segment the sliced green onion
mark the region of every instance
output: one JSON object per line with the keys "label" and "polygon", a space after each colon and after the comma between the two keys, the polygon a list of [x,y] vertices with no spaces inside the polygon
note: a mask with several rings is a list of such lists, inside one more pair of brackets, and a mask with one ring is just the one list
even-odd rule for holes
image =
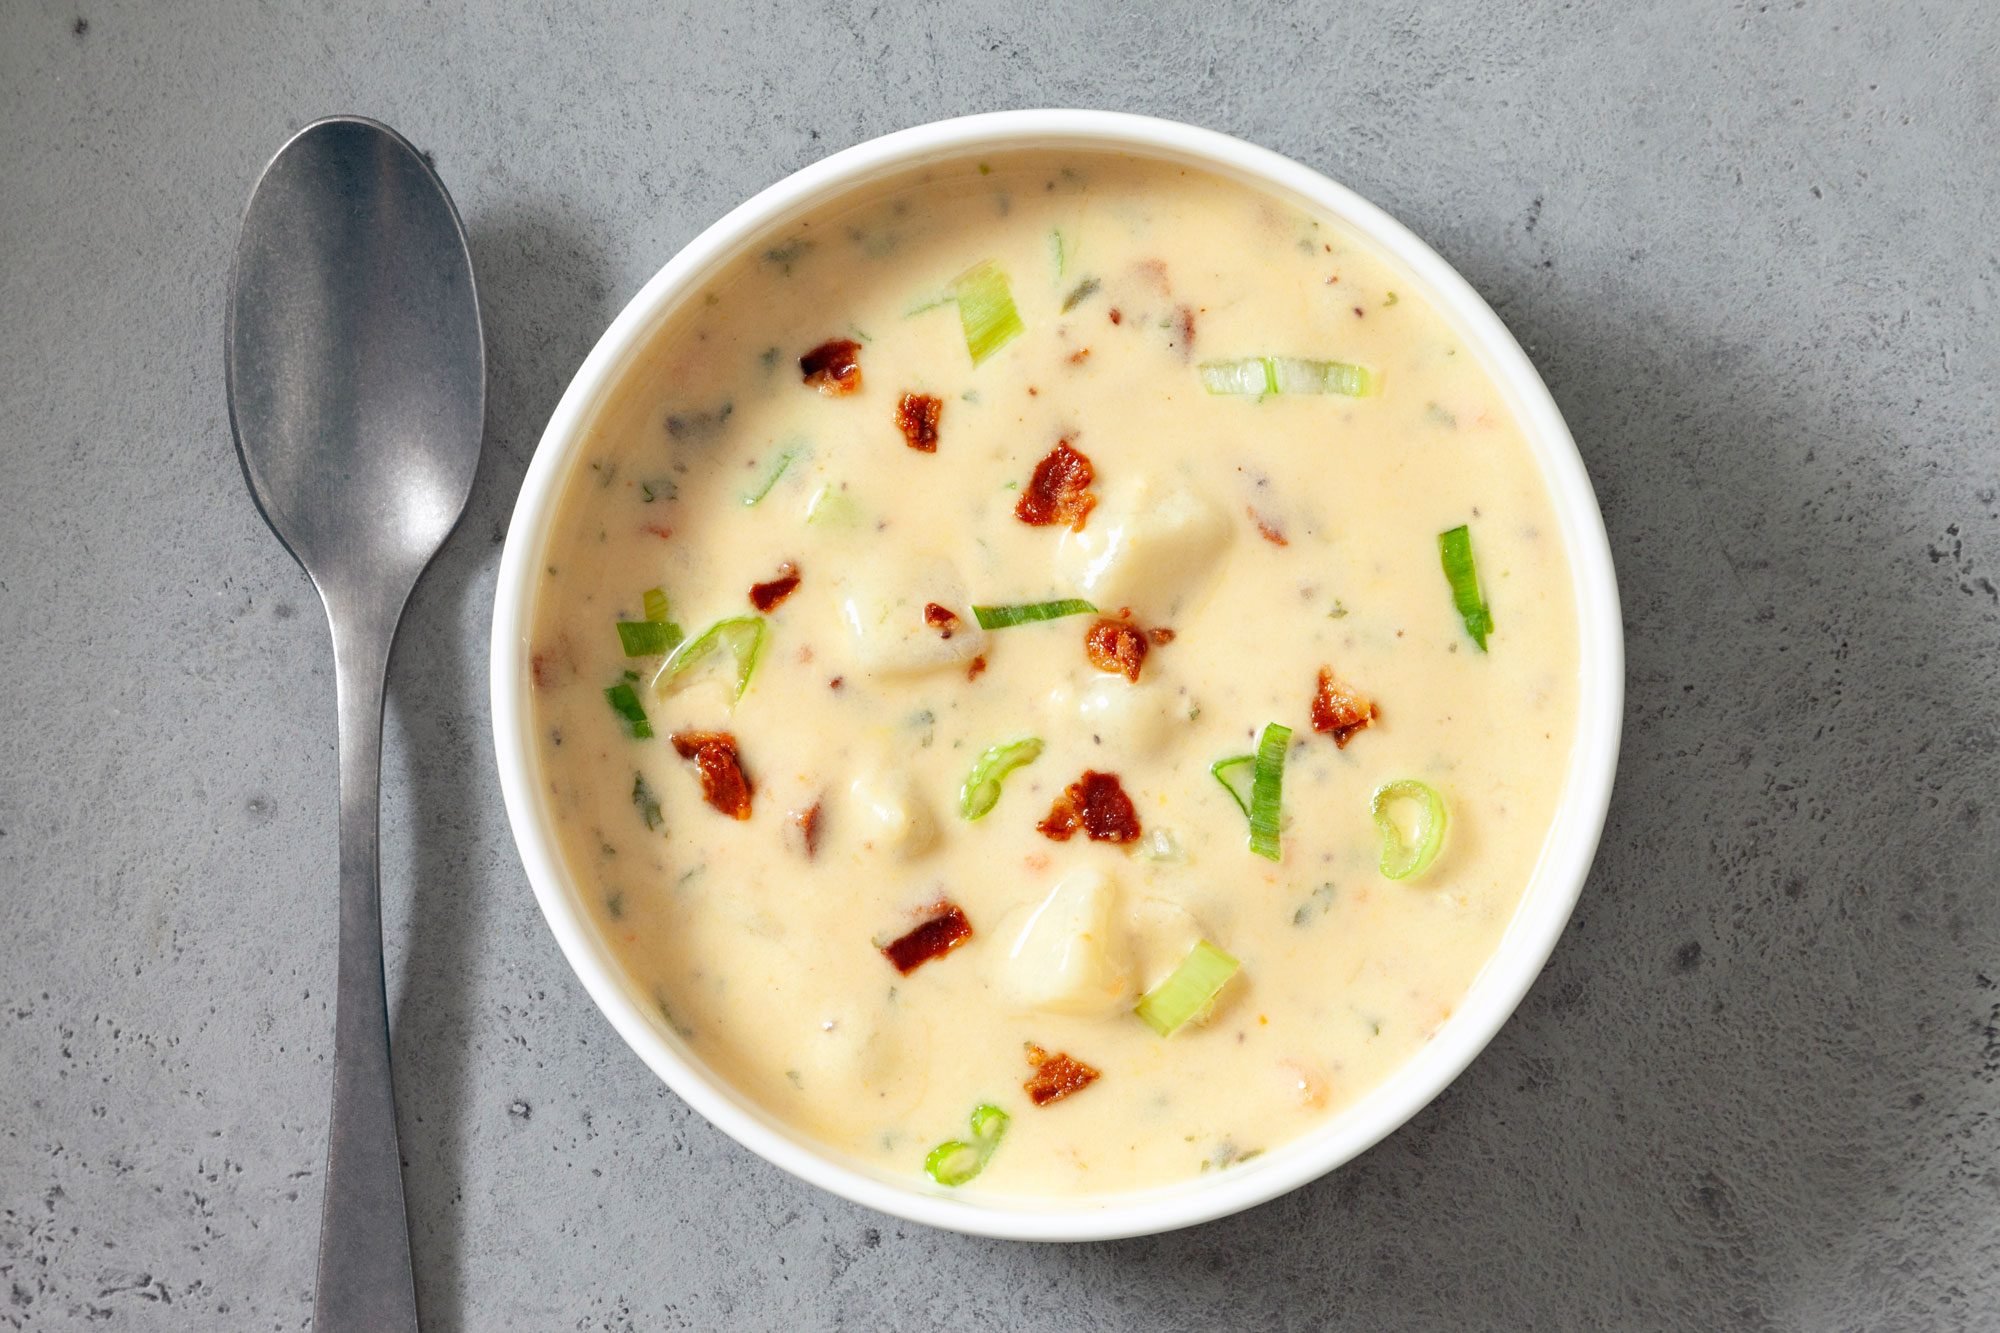
{"label": "sliced green onion", "polygon": [[1487,637],[1493,629],[1493,620],[1482,593],[1471,547],[1468,526],[1461,525],[1439,535],[1438,541],[1443,569],[1449,583],[1455,607],[1463,621],[1467,632],[1482,652],[1487,650]]}
{"label": "sliced green onion", "polygon": [[1257,757],[1253,754],[1243,754],[1218,760],[1211,765],[1210,772],[1232,798],[1247,818],[1251,810],[1251,773],[1245,768],[1254,764]]}
{"label": "sliced green onion", "polygon": [[1001,795],[1003,779],[1014,770],[1035,760],[1041,754],[1044,744],[1040,738],[1031,737],[990,746],[976,760],[962,785],[960,795],[960,813],[967,820],[977,820],[993,809]]}
{"label": "sliced green onion", "polygon": [[775,486],[799,455],[799,449],[789,448],[779,453],[768,472],[754,490],[744,493],[741,497],[742,504],[747,507],[754,506],[761,502]]}
{"label": "sliced green onion", "polygon": [[1271,359],[1278,392],[1285,394],[1330,394],[1359,397],[1371,395],[1376,389],[1374,373],[1362,366],[1334,361],[1279,357]]}
{"label": "sliced green onion", "polygon": [[972,1141],[952,1140],[939,1144],[926,1156],[925,1169],[938,1184],[954,1188],[965,1184],[978,1175],[990,1159],[1011,1119],[1006,1112],[989,1104],[981,1104],[971,1115]]}
{"label": "sliced green onion", "polygon": [[[1421,873],[1435,860],[1443,841],[1447,823],[1446,807],[1440,794],[1426,783],[1413,779],[1402,779],[1383,784],[1374,792],[1370,809],[1383,842],[1379,870],[1388,879],[1401,880]],[[1399,801],[1411,802],[1416,806],[1415,837],[1406,840],[1390,809]]]}
{"label": "sliced green onion", "polygon": [[663,664],[652,680],[652,688],[659,694],[672,693],[684,687],[697,669],[714,659],[720,661],[725,655],[734,666],[735,698],[740,699],[746,690],[759,658],[765,635],[765,622],[758,616],[742,616],[718,620],[696,637],[681,644]]}
{"label": "sliced green onion", "polygon": [[970,1121],[973,1137],[990,1152],[995,1148],[1010,1122],[1010,1116],[1003,1110],[990,1104],[982,1104],[973,1111]]}
{"label": "sliced green onion", "polygon": [[1365,367],[1342,362],[1269,356],[1203,363],[1199,369],[1204,388],[1213,395],[1326,394],[1365,396],[1375,393],[1377,386],[1375,374]]}
{"label": "sliced green onion", "polygon": [[677,645],[682,636],[676,625],[651,621],[629,622],[620,621],[615,625],[626,657],[640,657],[668,653]]}
{"label": "sliced green onion", "polygon": [[643,708],[630,683],[622,682],[605,690],[605,696],[611,708],[623,721],[630,736],[636,739],[650,738],[654,734]]}
{"label": "sliced green onion", "polygon": [[1203,363],[1199,368],[1203,386],[1211,395],[1263,395],[1277,393],[1275,373],[1269,358],[1253,358],[1234,361]]}
{"label": "sliced green onion", "polygon": [[840,528],[857,526],[861,517],[860,507],[848,494],[827,485],[815,493],[809,503],[805,521],[809,524]]}
{"label": "sliced green onion", "polygon": [[617,630],[625,657],[635,657],[658,655],[670,652],[685,638],[681,628],[668,619],[669,604],[663,589],[656,587],[646,591],[643,596],[645,620],[638,622],[617,622]]}
{"label": "sliced green onion", "polygon": [[1096,612],[1096,607],[1088,601],[1072,598],[1037,603],[996,606],[972,606],[975,618],[982,629],[992,630],[1075,615]]}
{"label": "sliced green onion", "polygon": [[1209,1007],[1222,988],[1239,971],[1239,961],[1205,940],[1198,942],[1170,976],[1142,997],[1135,1009],[1137,1015],[1163,1037],[1169,1036]]}
{"label": "sliced green onion", "polygon": [[959,1187],[978,1175],[986,1163],[986,1154],[973,1144],[953,1139],[938,1145],[926,1156],[924,1168],[937,1183],[949,1187]]}
{"label": "sliced green onion", "polygon": [[1275,861],[1280,858],[1279,833],[1283,769],[1291,735],[1291,728],[1270,722],[1264,728],[1255,757],[1249,815],[1250,823],[1249,846],[1252,853]]}
{"label": "sliced green onion", "polygon": [[1148,828],[1136,846],[1137,853],[1142,859],[1163,864],[1178,865],[1187,863],[1187,854],[1172,830],[1156,825]]}
{"label": "sliced green onion", "polygon": [[976,367],[1025,329],[1014,303],[1007,275],[990,261],[982,261],[954,279],[948,290],[958,307],[963,332],[972,362]]}

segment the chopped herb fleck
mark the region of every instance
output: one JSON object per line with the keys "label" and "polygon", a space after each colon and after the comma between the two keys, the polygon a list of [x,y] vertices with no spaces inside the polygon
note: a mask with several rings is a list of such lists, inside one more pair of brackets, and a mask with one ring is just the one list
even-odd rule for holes
{"label": "chopped herb fleck", "polygon": [[672,1030],[684,1040],[691,1040],[694,1035],[693,1029],[679,1020],[667,999],[663,995],[655,994],[656,1007],[662,1018]]}
{"label": "chopped herb fleck", "polygon": [[814,247],[813,242],[803,237],[795,237],[780,245],[769,248],[763,254],[764,261],[777,266],[784,275],[790,276],[794,265],[804,258]]}
{"label": "chopped herb fleck", "polygon": [[1318,886],[1295,912],[1292,923],[1296,926],[1304,926],[1316,918],[1325,914],[1331,907],[1335,894],[1335,886],[1330,883]]}
{"label": "chopped herb fleck", "polygon": [[1100,281],[1093,277],[1081,282],[1066,295],[1060,307],[1061,313],[1067,313],[1102,288]]}
{"label": "chopped herb fleck", "polygon": [[714,411],[671,413],[664,420],[669,436],[678,439],[698,439],[714,435],[722,429],[733,413],[733,402],[726,401]]}
{"label": "chopped herb fleck", "polygon": [[635,781],[632,789],[631,798],[648,830],[659,830],[664,824],[661,804],[645,779],[643,772],[635,772]]}

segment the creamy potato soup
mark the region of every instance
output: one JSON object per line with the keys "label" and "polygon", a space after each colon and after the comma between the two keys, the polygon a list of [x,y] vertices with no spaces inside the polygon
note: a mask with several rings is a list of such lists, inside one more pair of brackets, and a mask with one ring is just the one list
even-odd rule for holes
{"label": "creamy potato soup", "polygon": [[1339,225],[1217,176],[1115,156],[1025,155],[942,166],[880,185],[766,238],[656,331],[594,415],[543,559],[531,645],[541,778],[572,880],[647,1010],[722,1078],[779,1120],[869,1166],[947,1189],[1050,1196],[1119,1191],[1232,1168],[1321,1124],[1409,1060],[1451,1014],[1499,940],[1536,866],[1571,751],[1578,660],[1571,585],[1548,496],[1502,393],[1404,274]]}

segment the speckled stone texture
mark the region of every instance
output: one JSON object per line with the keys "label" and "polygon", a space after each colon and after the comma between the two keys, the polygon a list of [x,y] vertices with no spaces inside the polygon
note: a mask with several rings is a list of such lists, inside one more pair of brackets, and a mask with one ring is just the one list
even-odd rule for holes
{"label": "speckled stone texture", "polygon": [[[2000,11],[1989,4],[1344,5],[844,4],[590,7],[9,3],[0,7],[0,1292],[0,1326],[291,1329],[308,1323],[329,1075],[335,858],[332,676],[318,604],[245,495],[224,416],[220,319],[235,221],[259,166],[292,129],[330,110],[382,116],[432,152],[470,227],[491,347],[488,451],[469,515],[411,604],[390,683],[383,862],[399,1091],[420,1293],[429,1329],[1939,1329],[2000,1327],[2000,723],[1996,372],[2000,370]],[[893,1222],[804,1187],[731,1144],[663,1089],[593,1010],[542,924],[511,846],[492,769],[483,646],[499,546],[525,462],[564,383],[613,312],[683,241],[752,191],[842,145],[947,114],[1050,103],[1130,108],[1228,130],[1319,167],[1398,214],[1463,270],[1523,339],[1578,435],[1618,556],[1631,654],[1625,757],[1602,853],[1574,923],[1519,1015],[1454,1088],[1364,1159],[1249,1215],[1158,1239],[1060,1248],[971,1240]]]}

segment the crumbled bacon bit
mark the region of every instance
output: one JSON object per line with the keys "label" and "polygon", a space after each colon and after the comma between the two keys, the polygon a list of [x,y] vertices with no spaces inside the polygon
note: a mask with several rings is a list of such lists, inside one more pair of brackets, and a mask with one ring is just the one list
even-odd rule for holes
{"label": "crumbled bacon bit", "polygon": [[1092,350],[1088,347],[1083,347],[1069,356],[1068,361],[1072,364],[1083,364],[1089,357]]}
{"label": "crumbled bacon bit", "polygon": [[987,659],[982,655],[974,657],[968,664],[967,671],[967,677],[968,681],[977,679],[987,668]]}
{"label": "crumbled bacon bit", "polygon": [[1158,627],[1147,631],[1147,635],[1152,644],[1156,646],[1164,646],[1174,641],[1176,635],[1173,629],[1166,627]]}
{"label": "crumbled bacon bit", "polygon": [[662,540],[669,540],[673,537],[671,529],[658,524],[649,523],[642,526],[642,530]]}
{"label": "crumbled bacon bit", "polygon": [[844,396],[857,392],[861,387],[861,373],[858,360],[860,344],[852,339],[832,339],[814,348],[801,357],[799,363],[805,384],[828,396]]}
{"label": "crumbled bacon bit", "polygon": [[1184,360],[1190,358],[1195,339],[1195,313],[1191,307],[1183,304],[1176,308],[1176,324],[1178,335],[1178,345]]}
{"label": "crumbled bacon bit", "polygon": [[1067,524],[1072,530],[1081,531],[1097,499],[1088,490],[1095,474],[1090,461],[1064,438],[1037,466],[1015,509],[1017,518],[1031,525]]}
{"label": "crumbled bacon bit", "polygon": [[1026,1043],[1027,1060],[1036,1072],[1023,1086],[1036,1106],[1043,1106],[1062,1099],[1086,1087],[1100,1077],[1099,1071],[1063,1053],[1050,1054],[1035,1043]]}
{"label": "crumbled bacon bit", "polygon": [[680,757],[695,762],[705,801],[718,811],[738,820],[748,820],[751,815],[751,799],[754,788],[741,767],[734,737],[730,733],[685,731],[674,733],[670,739]]}
{"label": "crumbled bacon bit", "polygon": [[1264,518],[1253,508],[1248,508],[1246,511],[1262,537],[1273,544],[1282,547],[1288,546],[1289,542],[1282,531]]}
{"label": "crumbled bacon bit", "polygon": [[749,591],[749,600],[757,611],[767,613],[784,601],[799,586],[800,576],[797,566],[789,561],[780,566],[778,577],[770,581],[754,584]]}
{"label": "crumbled bacon bit", "polygon": [[573,646],[567,635],[557,635],[554,642],[532,653],[530,661],[531,679],[536,687],[546,688],[559,683],[566,675],[573,676],[578,672]]}
{"label": "crumbled bacon bit", "polygon": [[829,688],[836,691],[840,690],[844,684],[844,676],[837,676],[830,679],[829,684]]}
{"label": "crumbled bacon bit", "polygon": [[1366,727],[1380,714],[1374,703],[1335,678],[1330,668],[1323,667],[1319,670],[1317,691],[1311,705],[1311,722],[1315,731],[1330,734],[1339,748],[1343,748],[1354,733]]}
{"label": "crumbled bacon bit", "polygon": [[962,909],[946,900],[940,900],[930,909],[931,915],[916,927],[880,949],[901,974],[907,975],[926,962],[944,955],[972,936],[972,927]]}
{"label": "crumbled bacon bit", "polygon": [[1141,826],[1131,801],[1124,792],[1116,775],[1085,770],[1078,782],[1071,784],[1055,801],[1048,816],[1038,826],[1038,830],[1052,840],[1067,841],[1081,827],[1091,840],[1128,844],[1140,836]]}
{"label": "crumbled bacon bit", "polygon": [[1118,308],[1114,307],[1109,310],[1109,318],[1111,323],[1118,325],[1122,325],[1122,313]]}
{"label": "crumbled bacon bit", "polygon": [[938,630],[942,639],[950,639],[961,620],[956,614],[947,608],[935,602],[926,603],[923,614],[925,623],[929,626]]}
{"label": "crumbled bacon bit", "polygon": [[694,757],[702,746],[709,744],[722,744],[734,748],[734,738],[730,733],[720,732],[683,731],[671,734],[670,739],[678,754],[685,759]]}
{"label": "crumbled bacon bit", "polygon": [[1358,306],[1353,307],[1353,312],[1357,318],[1365,317],[1365,311],[1363,307]]}
{"label": "crumbled bacon bit", "polygon": [[1147,638],[1141,631],[1127,623],[1110,619],[1099,619],[1087,631],[1085,639],[1086,653],[1092,665],[1102,671],[1125,675],[1129,681],[1137,683],[1148,648]]}
{"label": "crumbled bacon bit", "polygon": [[822,801],[815,800],[813,804],[804,810],[792,812],[791,818],[801,837],[806,857],[810,860],[816,856],[822,819]]}
{"label": "crumbled bacon bit", "polygon": [[896,411],[896,421],[908,447],[919,452],[934,453],[937,447],[942,400],[929,395],[906,393],[899,400]]}

